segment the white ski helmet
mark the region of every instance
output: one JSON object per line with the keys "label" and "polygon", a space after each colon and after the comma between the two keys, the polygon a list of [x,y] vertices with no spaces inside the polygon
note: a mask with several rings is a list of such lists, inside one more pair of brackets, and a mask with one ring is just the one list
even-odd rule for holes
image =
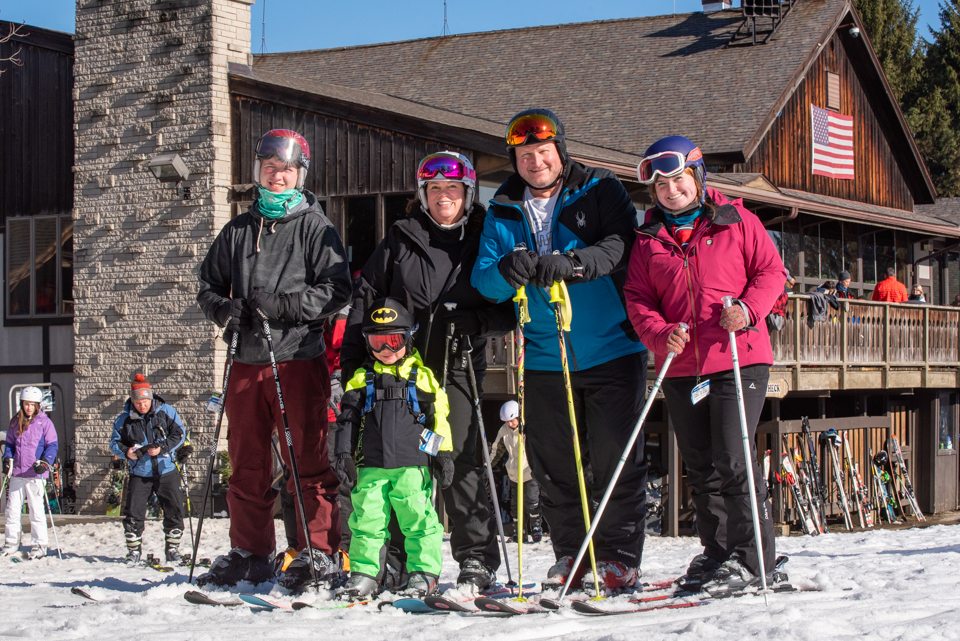
{"label": "white ski helmet", "polygon": [[465,185],[465,196],[464,203],[465,213],[469,214],[473,205],[476,186],[476,173],[474,167],[464,155],[450,151],[444,151],[431,154],[423,158],[418,166],[417,175],[418,195],[424,212],[429,213],[428,203],[426,195],[426,183],[432,181],[445,181],[460,182]]}
{"label": "white ski helmet", "polygon": [[517,402],[518,401],[510,400],[503,404],[500,410],[500,418],[505,422],[519,417],[519,406]]}
{"label": "white ski helmet", "polygon": [[20,396],[20,401],[34,402],[38,403],[42,403],[42,392],[38,387],[30,386],[22,389]]}

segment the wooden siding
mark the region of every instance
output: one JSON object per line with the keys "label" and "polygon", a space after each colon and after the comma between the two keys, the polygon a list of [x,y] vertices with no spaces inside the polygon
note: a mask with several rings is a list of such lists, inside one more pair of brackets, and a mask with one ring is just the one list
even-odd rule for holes
{"label": "wooden siding", "polygon": [[[870,99],[838,35],[834,33],[794,94],[788,102],[752,156],[734,170],[749,173],[762,173],[776,186],[904,210],[913,211],[913,197],[871,104]],[[855,180],[840,180],[813,175],[811,170],[812,136],[810,104],[827,108],[827,72],[839,73],[840,79],[841,101],[840,114],[854,115]]]}
{"label": "wooden siding", "polygon": [[472,152],[435,141],[396,133],[284,105],[267,102],[235,94],[232,98],[233,124],[233,180],[235,184],[253,182],[254,151],[257,140],[265,132],[274,128],[288,128],[300,132],[311,147],[311,165],[304,187],[321,198],[416,191],[415,173],[419,162],[426,154],[451,148],[473,159]]}
{"label": "wooden siding", "polygon": [[[3,72],[0,76],[0,230],[4,229],[6,218],[15,216],[69,213],[73,209],[74,187],[72,168],[74,158],[73,115],[73,46],[71,36],[25,26],[23,32],[27,35],[0,44],[0,58],[10,57],[19,49],[22,67],[3,62]],[[0,34],[7,35],[10,23],[0,22]]]}

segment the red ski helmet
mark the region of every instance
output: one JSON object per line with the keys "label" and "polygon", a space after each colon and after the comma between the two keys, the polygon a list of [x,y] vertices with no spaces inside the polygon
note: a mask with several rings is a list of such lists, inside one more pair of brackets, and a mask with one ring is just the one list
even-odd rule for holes
{"label": "red ski helmet", "polygon": [[283,162],[297,166],[298,172],[297,190],[302,191],[310,161],[310,151],[308,142],[297,132],[286,129],[274,129],[265,133],[257,143],[255,151],[254,181],[259,187],[261,165],[261,161],[272,157],[276,157]]}

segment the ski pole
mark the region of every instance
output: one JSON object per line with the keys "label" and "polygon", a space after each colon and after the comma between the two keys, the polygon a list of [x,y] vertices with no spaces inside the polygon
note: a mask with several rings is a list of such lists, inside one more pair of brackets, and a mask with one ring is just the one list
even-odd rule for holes
{"label": "ski pole", "polygon": [[194,537],[194,531],[192,519],[192,508],[190,499],[189,488],[186,478],[187,478],[187,472],[185,466],[181,466],[179,462],[174,461],[174,465],[180,475],[181,487],[184,493],[188,519],[191,541]]}
{"label": "ski pole", "polygon": [[283,399],[278,368],[275,356],[273,340],[268,320],[263,310],[257,307],[256,311],[262,320],[262,330],[266,337],[268,348],[285,435],[286,444],[291,465],[291,471],[294,481],[296,493],[311,572],[315,586],[319,588],[319,581],[316,571],[310,534],[304,502],[297,462],[293,447],[292,437]]}
{"label": "ski pole", "polygon": [[50,506],[49,498],[42,478],[40,479],[42,484],[41,489],[46,502],[47,509],[50,515],[51,528],[53,531],[55,542],[57,546],[58,559],[62,560],[62,555],[59,543],[52,510]]}
{"label": "ski pole", "polygon": [[[565,332],[570,330],[572,318],[572,310],[565,282],[561,281],[551,285],[549,302],[553,303],[556,319],[562,368],[568,406],[568,410],[572,433],[576,468],[584,519],[585,529],[589,530],[591,526],[591,521],[579,439],[570,373],[568,365]],[[599,578],[597,570],[595,550],[592,539],[588,539],[591,567],[595,582],[595,589],[599,598]],[[577,571],[578,566],[574,564],[571,570],[571,580]]]}
{"label": "ski pole", "polygon": [[498,497],[492,469],[491,458],[483,420],[477,383],[473,363],[472,355],[473,347],[469,336],[464,336],[467,367],[475,411],[478,423],[484,459],[493,505],[496,515],[496,522],[503,555],[503,559],[508,575],[508,581],[507,586],[511,587],[514,585],[508,557]]}
{"label": "ski pole", "polygon": [[[445,388],[447,383],[448,367],[450,356],[450,345],[453,338],[454,337],[455,327],[454,323],[448,323],[445,339],[444,359],[442,372],[441,387]],[[456,303],[446,303],[445,306],[448,311],[451,311],[456,308]]]}
{"label": "ski pole", "polygon": [[[752,449],[749,440],[742,384],[736,341],[735,331],[728,331],[731,348],[742,440],[745,458],[748,484],[749,488],[751,511],[754,529],[755,541],[757,547],[759,568],[761,576],[762,591],[765,595],[768,589],[766,579],[764,559],[764,553],[760,531],[759,513],[758,509],[753,467]],[[734,299],[730,296],[723,296],[722,301],[724,309],[731,307]]]}
{"label": "ski pole", "polygon": [[518,600],[524,601],[523,590],[523,567],[524,519],[525,511],[523,499],[523,465],[525,453],[525,430],[524,397],[524,362],[525,354],[523,332],[523,325],[530,320],[527,295],[524,287],[520,287],[513,299],[518,305],[518,317],[517,340],[519,347],[517,363],[517,382],[519,411],[518,440],[518,485],[516,513],[517,511],[518,551]]}
{"label": "ski pole", "polygon": [[[582,560],[599,524],[601,518],[628,457],[633,449],[640,434],[647,415],[654,401],[670,365],[676,354],[671,351],[666,358],[651,390],[631,435],[609,482],[606,490],[595,512],[592,523],[573,563],[575,569]],[[564,598],[571,582],[565,582],[557,599],[557,604]],[[689,329],[688,325],[680,322],[679,326],[685,331]]]}
{"label": "ski pole", "polygon": [[188,583],[192,583],[194,571],[196,566],[199,543],[208,500],[212,492],[213,474],[217,455],[217,451],[228,390],[231,370],[238,344],[239,332],[235,331],[232,336],[228,352],[223,384],[214,436],[210,450],[206,486],[204,492],[201,510],[199,515],[195,539],[194,539]]}

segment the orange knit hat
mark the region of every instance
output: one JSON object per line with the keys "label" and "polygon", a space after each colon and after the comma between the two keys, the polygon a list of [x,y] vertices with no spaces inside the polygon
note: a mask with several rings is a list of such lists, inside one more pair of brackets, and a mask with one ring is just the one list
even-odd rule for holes
{"label": "orange knit hat", "polygon": [[135,375],[134,381],[131,386],[131,399],[134,401],[153,398],[153,393],[150,384],[142,374],[139,373]]}

